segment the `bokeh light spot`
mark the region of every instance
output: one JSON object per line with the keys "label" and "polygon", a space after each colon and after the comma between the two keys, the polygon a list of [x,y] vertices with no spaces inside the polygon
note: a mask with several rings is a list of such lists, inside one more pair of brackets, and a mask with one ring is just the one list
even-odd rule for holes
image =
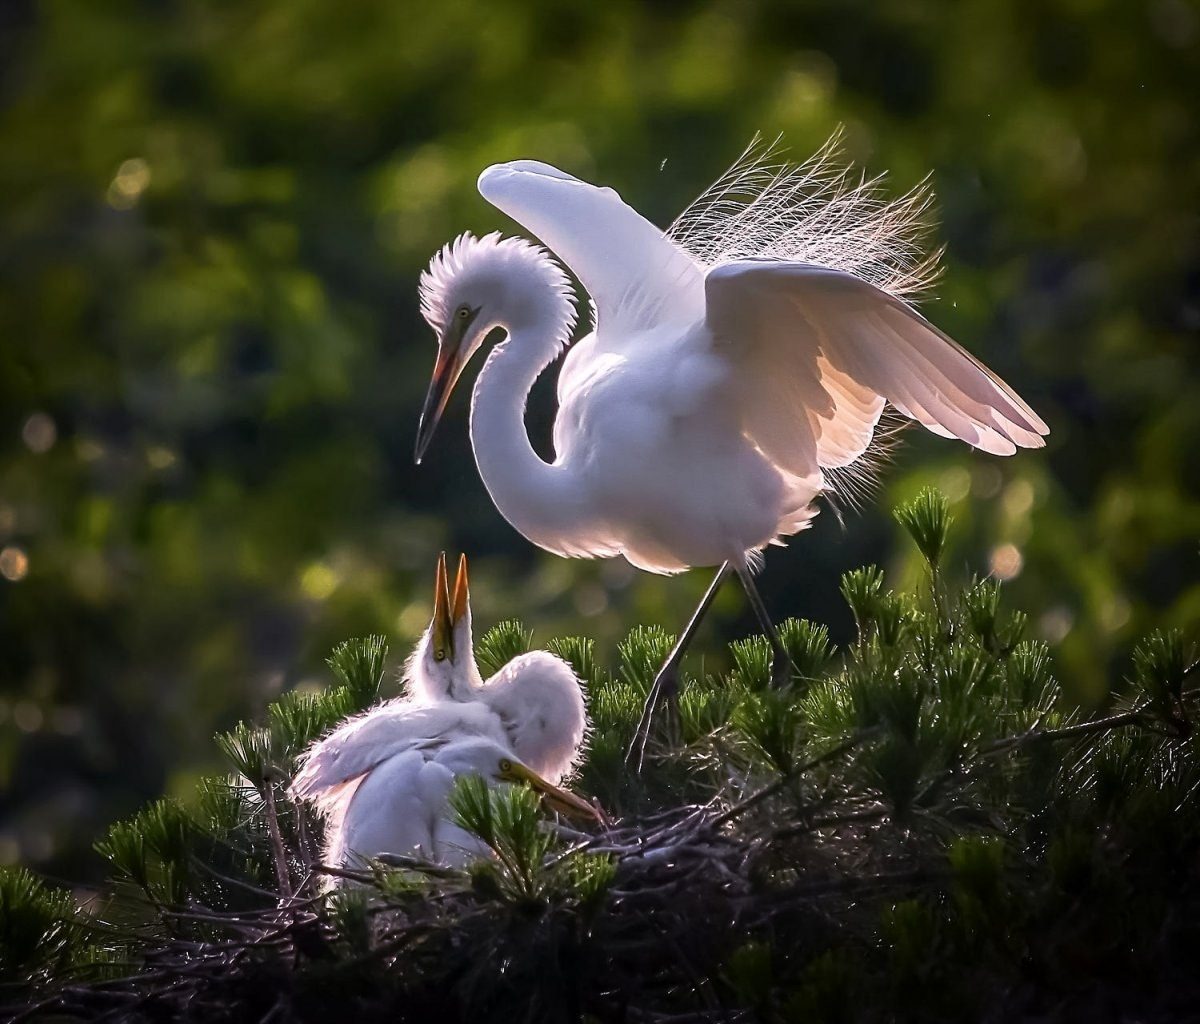
{"label": "bokeh light spot", "polygon": [[131,158],[121,164],[107,191],[107,202],[115,209],[126,210],[132,208],[137,202],[149,184],[151,177],[150,167],[143,158]]}
{"label": "bokeh light spot", "polygon": [[324,601],[335,591],[340,581],[337,575],[331,567],[321,562],[315,562],[306,567],[301,575],[300,586],[305,595],[313,600]]}
{"label": "bokeh light spot", "polygon": [[1056,606],[1042,615],[1038,622],[1038,627],[1041,637],[1049,643],[1056,644],[1062,641],[1071,630],[1074,624],[1074,617],[1070,609],[1063,606]]}
{"label": "bokeh light spot", "polygon": [[1028,514],[1033,507],[1035,499],[1035,491],[1033,486],[1028,480],[1016,480],[1007,487],[1004,494],[1003,503],[1006,513],[1013,518],[1020,518]]}
{"label": "bokeh light spot", "polygon": [[1007,543],[998,546],[991,552],[989,563],[991,574],[1001,580],[1006,581],[1014,578],[1020,573],[1023,566],[1023,556],[1015,544]]}
{"label": "bokeh light spot", "polygon": [[28,574],[29,560],[24,550],[19,547],[12,545],[0,550],[0,575],[9,580],[15,582],[22,580]]}
{"label": "bokeh light spot", "polygon": [[44,412],[35,412],[26,419],[23,425],[21,434],[23,442],[33,453],[42,454],[50,450],[57,440],[57,428],[54,419]]}
{"label": "bokeh light spot", "polygon": [[971,487],[971,476],[968,470],[962,467],[956,466],[945,471],[940,477],[939,486],[946,497],[952,503],[962,501],[969,495]]}
{"label": "bokeh light spot", "polygon": [[161,471],[169,468],[175,464],[177,460],[175,453],[168,448],[161,446],[153,446],[146,453],[147,462],[152,469]]}

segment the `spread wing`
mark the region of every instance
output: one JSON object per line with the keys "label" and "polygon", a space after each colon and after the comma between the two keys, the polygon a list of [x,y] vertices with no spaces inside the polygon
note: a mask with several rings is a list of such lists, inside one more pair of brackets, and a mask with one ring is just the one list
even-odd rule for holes
{"label": "spread wing", "polygon": [[973,356],[901,301],[849,273],[801,263],[745,260],[716,267],[706,277],[707,322],[717,345],[736,363],[747,432],[770,458],[800,478],[854,461],[867,449],[885,401],[939,435],[958,438],[991,454],[1010,455],[1019,447],[1041,447],[1049,428],[1013,390]]}
{"label": "spread wing", "polygon": [[398,700],[350,720],[311,747],[302,758],[302,767],[291,783],[290,792],[294,799],[323,803],[323,794],[330,793],[371,771],[384,761],[406,750],[421,751],[427,759],[454,739],[469,735],[494,736],[501,727],[495,715],[480,703],[444,703],[417,707]]}
{"label": "spread wing", "polygon": [[703,276],[695,262],[660,230],[627,205],[613,189],[597,187],[541,162],[521,160],[490,166],[478,178],[478,188],[483,197],[535,235],[568,266],[591,296],[604,334],[618,336],[670,322],[695,322],[703,316]]}

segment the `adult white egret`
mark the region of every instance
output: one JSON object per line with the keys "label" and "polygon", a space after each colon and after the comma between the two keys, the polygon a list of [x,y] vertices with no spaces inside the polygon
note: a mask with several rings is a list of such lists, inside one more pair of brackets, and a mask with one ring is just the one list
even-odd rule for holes
{"label": "adult white egret", "polygon": [[350,721],[311,748],[290,788],[294,799],[313,803],[326,818],[325,861],[336,867],[349,867],[382,853],[413,855],[455,867],[488,853],[486,844],[450,820],[448,797],[457,776],[478,774],[491,784],[524,783],[539,791],[549,806],[566,814],[600,820],[599,812],[581,798],[551,783],[518,759],[512,751],[497,716],[479,703],[446,703],[422,706],[393,702]]}
{"label": "adult white egret", "polygon": [[541,650],[516,657],[483,683],[473,655],[467,562],[462,556],[451,595],[444,552],[438,559],[433,618],[406,665],[406,698],[389,701],[347,722],[308,749],[291,787],[293,798],[312,802],[326,817],[326,859],[337,867],[384,852],[416,854],[447,864],[458,864],[486,852],[482,843],[447,819],[447,797],[456,775],[477,774],[494,783],[527,783],[543,795],[548,805],[565,813],[601,819],[593,807],[557,785],[575,766],[587,726],[580,681],[565,662]]}
{"label": "adult white egret", "polygon": [[512,659],[484,682],[474,658],[467,558],[461,555],[452,591],[450,587],[444,552],[438,560],[433,619],[409,660],[405,678],[408,698],[411,703],[426,704],[445,701],[481,703],[499,719],[509,746],[517,758],[555,784],[570,774],[579,758],[588,724],[581,682],[568,663],[546,651],[530,651]]}
{"label": "adult white egret", "polygon": [[567,557],[623,556],[636,566],[659,574],[717,564],[717,575],[654,683],[635,750],[638,761],[658,696],[674,692],[683,651],[727,570],[736,572],[775,651],[776,682],[787,678],[787,660],[752,579],[761,549],[810,525],[817,497],[867,453],[886,403],[937,433],[1001,456],[1043,444],[1047,426],[1005,383],[903,301],[928,283],[935,261],[918,257],[924,193],[884,204],[872,183],[855,186],[845,172],[831,171],[828,147],[800,168],[766,168],[752,157],[739,162],[665,233],[624,203],[613,189],[593,186],[542,162],[523,160],[488,167],[477,180],[481,195],[541,239],[576,276],[593,300],[594,330],[570,348],[559,375],[554,462],[542,461],[529,442],[523,415],[532,384],[568,345],[575,317],[571,283],[547,251],[522,239],[463,234],[436,254],[420,283],[422,311],[438,337],[438,353],[418,430],[415,456],[420,462],[463,368],[494,328],[508,336],[490,351],[473,389],[470,434],[479,472],[500,513],[534,544]]}

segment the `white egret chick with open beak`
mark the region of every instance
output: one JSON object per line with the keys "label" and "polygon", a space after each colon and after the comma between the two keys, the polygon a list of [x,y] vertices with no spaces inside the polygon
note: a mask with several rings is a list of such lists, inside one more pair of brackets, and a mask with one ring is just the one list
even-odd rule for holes
{"label": "white egret chick with open beak", "polygon": [[461,555],[453,587],[450,587],[444,552],[438,560],[433,619],[409,661],[405,677],[409,700],[423,704],[445,702],[481,702],[499,718],[512,750],[521,761],[555,784],[570,774],[580,754],[588,723],[581,682],[568,663],[546,651],[532,651],[515,657],[484,682],[474,658],[467,558]]}
{"label": "white egret chick with open beak", "polygon": [[[1048,426],[1005,382],[913,308],[909,301],[931,282],[937,259],[920,254],[928,195],[922,189],[891,203],[832,161],[830,145],[803,167],[769,166],[749,153],[665,232],[627,205],[613,189],[594,186],[548,164],[526,159],[487,167],[477,180],[481,195],[540,239],[553,253],[522,239],[463,234],[435,255],[419,286],[423,313],[437,335],[438,353],[418,430],[415,455],[420,462],[466,364],[495,330],[505,335],[489,352],[474,384],[469,431],[480,475],[500,513],[532,543],[565,557],[624,557],[634,566],[664,575],[699,566],[718,566],[714,580],[655,681],[631,756],[638,764],[655,701],[676,689],[682,653],[724,577],[736,573],[775,652],[775,683],[788,681],[790,666],[752,577],[764,548],[810,526],[818,498],[869,472],[869,455],[885,405],[936,433],[998,456],[1043,446]],[[553,461],[544,460],[530,443],[523,416],[533,383],[566,352],[558,378]],[[566,265],[593,300],[593,330],[568,348],[576,318]]]}
{"label": "white egret chick with open beak", "polygon": [[514,659],[485,684],[480,678],[472,649],[466,560],[461,559],[452,596],[443,554],[438,562],[434,616],[407,666],[408,697],[386,702],[346,722],[308,749],[290,789],[294,799],[312,803],[326,817],[326,862],[336,867],[351,867],[381,853],[412,855],[455,867],[487,853],[486,845],[453,822],[447,799],[456,777],[473,773],[493,784],[527,784],[542,795],[547,807],[569,816],[603,820],[599,810],[558,785],[575,767],[587,726],[580,682],[566,663],[546,652],[532,652]]}

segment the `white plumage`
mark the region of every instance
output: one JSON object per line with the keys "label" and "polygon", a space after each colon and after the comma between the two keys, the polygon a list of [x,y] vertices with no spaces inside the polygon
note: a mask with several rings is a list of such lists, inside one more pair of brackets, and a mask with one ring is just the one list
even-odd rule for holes
{"label": "white plumage", "polygon": [[829,147],[801,168],[770,168],[749,153],[665,234],[624,203],[614,190],[590,185],[546,164],[524,159],[486,168],[477,182],[484,197],[539,238],[578,278],[594,302],[594,330],[569,349],[559,374],[554,461],[541,460],[528,441],[523,410],[534,380],[563,352],[575,319],[566,279],[547,252],[523,240],[464,235],[436,255],[421,282],[422,307],[438,335],[439,353],[418,434],[417,457],[423,455],[461,370],[495,327],[507,332],[479,372],[472,397],[471,438],[481,477],[502,515],[533,543],[566,557],[623,556],[639,568],[666,574],[709,564],[736,569],[769,635],[773,634],[748,570],[764,546],[805,528],[816,513],[815,500],[868,453],[886,403],[935,432],[1000,456],[1044,444],[1045,424],[1003,381],[902,301],[929,281],[937,258],[920,256],[924,191],[885,204],[873,183],[858,184],[832,165]]}
{"label": "white plumage", "polygon": [[308,750],[290,789],[294,799],[311,802],[326,818],[326,861],[335,866],[351,866],[380,853],[416,855],[442,864],[459,865],[488,852],[482,843],[449,820],[447,798],[457,775],[476,774],[494,784],[523,782],[534,787],[559,811],[598,817],[588,804],[558,787],[577,762],[587,725],[580,682],[565,662],[543,651],[514,658],[486,683],[481,681],[473,654],[465,557],[461,562],[452,598],[449,591],[444,556],[439,560],[434,616],[406,668],[408,696],[381,705],[343,724]]}
{"label": "white plumage", "polygon": [[[934,431],[999,455],[1042,444],[1047,427],[1003,382],[901,300],[928,278],[929,266],[914,259],[913,230],[923,204],[909,196],[893,207],[817,164],[769,175],[755,190],[754,163],[734,174],[730,182],[753,193],[741,204],[725,190],[702,198],[698,213],[680,219],[680,238],[696,245],[699,259],[627,206],[613,190],[590,185],[545,164],[523,160],[490,167],[479,178],[480,193],[543,240],[583,283],[596,307],[596,329],[571,348],[560,372],[553,464],[536,457],[522,423],[525,400],[532,383],[565,346],[574,320],[567,281],[544,251],[520,240],[463,236],[436,256],[422,282],[422,307],[441,338],[441,358],[420,440],[426,442],[454,379],[491,328],[504,328],[509,338],[493,350],[476,384],[472,407],[472,441],[483,479],[501,511],[517,529],[543,548],[568,556],[624,555],[638,567],[661,573],[734,561],[808,524],[827,471],[849,466],[868,449],[885,402]],[[782,258],[779,253],[811,254],[825,265]]]}

